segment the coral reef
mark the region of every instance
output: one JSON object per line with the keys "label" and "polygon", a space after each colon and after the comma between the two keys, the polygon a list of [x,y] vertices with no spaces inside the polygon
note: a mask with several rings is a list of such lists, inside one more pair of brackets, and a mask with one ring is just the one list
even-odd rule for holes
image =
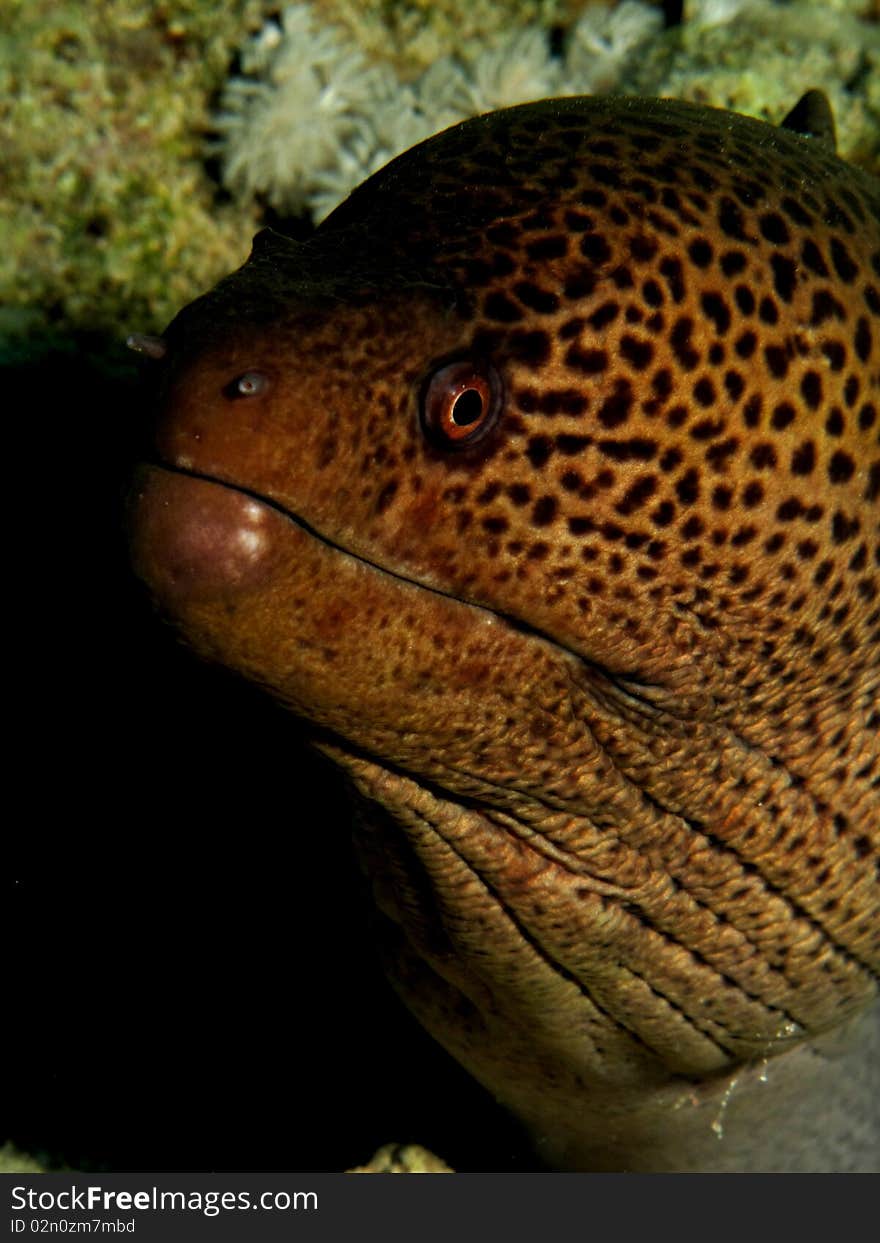
{"label": "coral reef", "polygon": [[240,195],[261,195],[275,211],[293,215],[308,211],[319,221],[368,175],[414,143],[458,121],[483,112],[555,94],[587,93],[611,88],[624,64],[662,27],[662,16],[658,7],[636,0],[590,5],[569,32],[564,56],[554,55],[547,29],[527,26],[495,31],[478,39],[460,40],[410,84],[402,83],[390,63],[368,60],[341,27],[323,27],[313,6],[302,3],[286,7],[279,21],[270,21],[241,53],[241,73],[228,83],[217,120],[225,183]]}
{"label": "coral reef", "polygon": [[463,43],[491,39],[504,31],[530,28],[548,30],[554,27],[569,28],[584,10],[592,5],[608,6],[606,0],[447,0],[312,0],[312,6],[320,23],[339,27],[371,58],[390,62],[403,82],[411,81],[440,58]]}
{"label": "coral reef", "polygon": [[769,0],[690,0],[681,26],[664,31],[659,7],[637,0],[587,6],[557,48],[545,27],[524,26],[486,31],[480,38],[459,39],[418,76],[403,82],[390,58],[369,57],[342,25],[324,26],[315,4],[293,4],[252,39],[241,55],[241,73],[229,81],[216,122],[225,184],[240,196],[260,196],[281,215],[309,214],[318,222],[370,173],[414,143],[467,116],[549,95],[615,91],[685,97],[777,121],[808,86],[823,87],[835,109],[843,153],[870,165],[876,158],[880,112],[875,105],[880,73],[880,27],[861,18],[866,0],[838,0],[831,6],[811,0],[782,5]]}
{"label": "coral reef", "polygon": [[0,1174],[33,1174],[46,1172],[45,1167],[34,1157],[20,1151],[12,1144],[8,1142],[0,1147]]}
{"label": "coral reef", "polygon": [[399,1145],[395,1144],[387,1144],[382,1147],[363,1165],[350,1168],[347,1173],[373,1174],[378,1173],[451,1173],[454,1172],[442,1159],[420,1145],[412,1144]]}
{"label": "coral reef", "polygon": [[[875,0],[686,0],[682,25],[664,30],[660,0],[313,0],[281,9],[271,0],[97,0],[89,5],[53,0],[5,0],[0,53],[0,339],[6,356],[31,335],[159,330],[178,306],[242,261],[267,206],[280,215],[321,219],[361,180],[405,148],[466,116],[548,94],[621,91],[681,96],[778,120],[805,88],[819,85],[832,97],[843,155],[880,171],[880,28]],[[219,168],[226,193],[212,179]]]}
{"label": "coral reef", "polygon": [[[864,0],[795,0],[787,4],[771,4],[764,0],[701,0],[691,4],[692,18],[646,48],[637,63],[629,63],[616,88],[631,93],[665,95],[728,108],[776,122],[808,87],[819,87],[827,93],[834,112],[841,154],[880,173],[880,27],[876,23],[878,9]],[[863,20],[873,9],[874,23]]]}

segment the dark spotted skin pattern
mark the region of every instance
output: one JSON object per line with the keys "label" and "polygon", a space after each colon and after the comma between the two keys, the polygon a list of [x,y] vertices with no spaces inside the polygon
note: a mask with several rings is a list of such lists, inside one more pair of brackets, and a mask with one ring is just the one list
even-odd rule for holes
{"label": "dark spotted skin pattern", "polygon": [[[164,466],[146,469],[134,500],[133,537],[137,569],[195,649],[261,683],[313,725],[315,743],[343,767],[365,808],[357,844],[374,884],[390,978],[429,1030],[531,1128],[543,1161],[570,1169],[877,1169],[880,1143],[876,986],[880,967],[880,187],[815,141],[725,112],[657,100],[573,99],[524,106],[464,123],[402,156],[356,191],[304,244],[262,233],[247,265],[179,315],[164,335],[158,444]],[[484,435],[451,448],[426,435],[420,412],[426,385],[452,359],[500,382],[500,411]]]}

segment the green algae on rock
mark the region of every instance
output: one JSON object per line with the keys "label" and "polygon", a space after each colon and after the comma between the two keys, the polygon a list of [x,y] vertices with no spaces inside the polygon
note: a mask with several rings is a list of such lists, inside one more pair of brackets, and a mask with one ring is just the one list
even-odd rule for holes
{"label": "green algae on rock", "polygon": [[0,262],[0,287],[6,311],[3,331],[10,336],[90,330],[118,333],[120,322],[159,327],[179,299],[191,297],[242,256],[242,240],[251,230],[255,208],[216,203],[214,190],[202,167],[203,135],[208,119],[207,95],[221,80],[232,48],[260,15],[260,5],[226,2],[209,6],[179,0],[166,6],[147,6],[126,0],[90,5],[14,0],[0,42],[0,224],[4,238]]}
{"label": "green algae on rock", "polygon": [[796,97],[808,87],[822,89],[829,97],[835,116],[840,154],[878,174],[880,170],[880,28],[877,10],[863,0],[844,0],[836,5],[820,0],[801,0],[788,4],[735,0],[723,9],[724,21],[700,22],[699,14],[646,47],[638,61],[628,64],[617,88],[627,92],[662,95],[727,108],[772,121],[779,121]]}

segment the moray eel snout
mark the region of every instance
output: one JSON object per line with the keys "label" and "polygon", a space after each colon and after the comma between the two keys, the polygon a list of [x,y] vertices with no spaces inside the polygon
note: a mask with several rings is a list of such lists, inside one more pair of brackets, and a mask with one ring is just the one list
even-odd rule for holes
{"label": "moray eel snout", "polygon": [[157,595],[170,606],[201,598],[234,600],[236,593],[248,591],[273,571],[273,553],[289,527],[276,512],[242,492],[189,476],[143,467],[135,484],[141,516],[138,534],[139,573],[151,582]]}
{"label": "moray eel snout", "polygon": [[315,743],[345,770],[364,807],[355,844],[375,887],[388,975],[424,1026],[530,1128],[545,1162],[573,1169],[875,1169],[880,1141],[876,1079],[880,791],[880,188],[835,157],[826,142],[722,112],[666,101],[575,99],[523,106],[464,123],[412,150],[362,185],[305,243],[262,232],[246,265],[182,312],[148,351],[158,372],[157,464],[142,469],[131,506],[136,569],[195,650],[258,682],[315,727]]}

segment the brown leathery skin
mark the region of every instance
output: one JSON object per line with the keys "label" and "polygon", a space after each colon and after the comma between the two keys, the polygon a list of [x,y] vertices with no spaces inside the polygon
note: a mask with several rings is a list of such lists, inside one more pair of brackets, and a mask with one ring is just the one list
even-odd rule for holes
{"label": "brown leathery skin", "polygon": [[[386,960],[399,990],[432,1033],[530,1125],[549,1161],[579,1168],[813,1168],[875,1168],[880,1137],[875,1094],[858,1089],[876,1062],[880,787],[880,188],[814,141],[727,113],[656,100],[548,100],[465,123],[407,153],[367,182],[303,244],[263,233],[248,264],[180,314],[164,335],[158,445],[167,469],[147,469],[132,508],[137,568],[193,647],[264,685],[309,721],[371,810],[358,842],[387,923]],[[501,384],[498,419],[470,445],[449,449],[426,433],[419,406],[440,368],[458,359]],[[801,1083],[805,1118],[846,1100],[837,1157],[776,1144],[792,1106],[791,1083]],[[731,1125],[718,1143],[721,1102]]]}

